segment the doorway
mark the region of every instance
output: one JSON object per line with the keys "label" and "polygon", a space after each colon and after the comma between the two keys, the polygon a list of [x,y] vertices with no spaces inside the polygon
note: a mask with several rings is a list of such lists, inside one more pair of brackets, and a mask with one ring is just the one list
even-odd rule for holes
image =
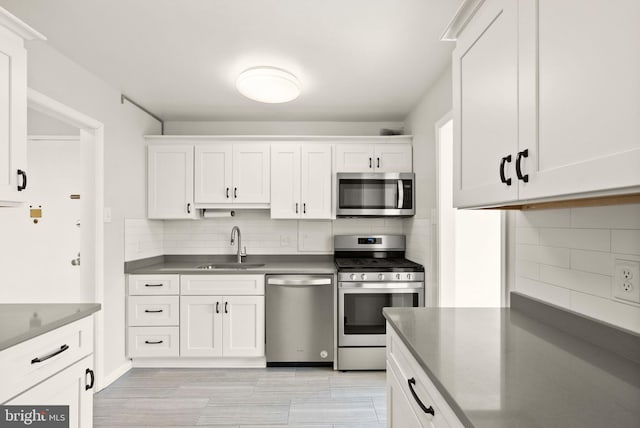
{"label": "doorway", "polygon": [[500,307],[505,305],[504,278],[504,250],[505,220],[503,212],[496,210],[459,210],[453,207],[453,120],[450,112],[436,124],[437,179],[438,185],[437,243],[438,251],[438,301],[440,307]]}

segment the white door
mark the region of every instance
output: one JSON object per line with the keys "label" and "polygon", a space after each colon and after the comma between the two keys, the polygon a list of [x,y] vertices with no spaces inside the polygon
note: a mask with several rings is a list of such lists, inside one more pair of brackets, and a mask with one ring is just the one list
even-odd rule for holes
{"label": "white door", "polygon": [[232,144],[203,144],[195,146],[194,187],[194,199],[195,203],[232,203],[232,170],[233,164],[232,160],[233,148]]}
{"label": "white door", "polygon": [[332,146],[328,144],[302,144],[302,154],[301,183],[302,181],[301,200],[302,204],[301,217],[308,219],[330,219],[332,215]]}
{"label": "white door", "polygon": [[213,357],[222,356],[223,334],[223,330],[222,326],[223,320],[222,312],[223,302],[223,296],[180,296],[180,356]]}
{"label": "white door", "polygon": [[411,405],[403,391],[403,389],[392,368],[387,362],[386,379],[387,377],[387,411],[388,427],[393,428],[423,428],[423,426],[411,407]]}
{"label": "white door", "polygon": [[264,296],[224,296],[224,312],[223,355],[226,357],[241,357],[264,356],[265,334],[265,319]]}
{"label": "white door", "polygon": [[[461,207],[480,205],[499,204],[518,199],[518,181],[515,176],[514,163],[518,145],[518,51],[517,2],[510,0],[486,0],[472,20],[459,37],[452,57],[453,79],[454,133],[454,206]],[[504,169],[504,184],[500,175],[501,165]]]}
{"label": "white door", "polygon": [[271,218],[284,219],[299,218],[301,211],[301,202],[300,197],[301,193],[301,150],[299,144],[271,144]]}
{"label": "white door", "polygon": [[520,199],[527,199],[640,185],[640,15],[640,2],[632,0],[586,2],[578,0],[541,0],[536,2],[523,2],[520,6],[521,70],[532,71],[521,76],[522,100],[528,102],[521,107],[527,114],[523,119],[520,150],[528,149],[528,158],[523,159],[523,171],[529,174],[529,183],[520,182]]}
{"label": "white door", "polygon": [[148,145],[148,217],[158,219],[175,219],[196,218],[196,211],[193,205],[193,145]]}
{"label": "white door", "polygon": [[336,144],[336,172],[374,172],[374,149],[373,144],[345,144]]}
{"label": "white door", "polygon": [[270,153],[268,144],[235,143],[233,147],[233,197],[235,203],[269,203],[270,199]]}
{"label": "white door", "polygon": [[27,130],[26,125],[27,104],[26,86],[27,88],[26,51],[23,46],[23,40],[4,28],[0,28],[0,206],[21,202],[25,200],[27,174],[26,138]]}
{"label": "white door", "polygon": [[404,143],[400,144],[387,143],[385,144],[375,144],[375,148],[374,165],[376,172],[413,172],[412,157],[412,145]]}
{"label": "white door", "polygon": [[93,387],[94,383],[93,364],[93,355],[90,355],[22,394],[9,401],[5,405],[62,406],[69,406],[69,428],[83,428],[93,426]]}

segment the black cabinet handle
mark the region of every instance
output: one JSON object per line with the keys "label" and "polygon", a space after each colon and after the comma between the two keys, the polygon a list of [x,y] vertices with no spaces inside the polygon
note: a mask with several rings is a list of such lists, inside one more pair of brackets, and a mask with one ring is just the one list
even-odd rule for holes
{"label": "black cabinet handle", "polygon": [[528,149],[526,149],[520,152],[519,151],[516,161],[516,172],[518,179],[519,179],[525,182],[525,183],[529,181],[529,175],[527,174],[522,175],[521,166],[521,162],[522,158],[527,158],[528,156]]}
{"label": "black cabinet handle", "polygon": [[191,203],[187,203],[187,213],[190,214],[191,212]]}
{"label": "black cabinet handle", "polygon": [[216,302],[216,313],[220,313],[219,308],[219,302]]}
{"label": "black cabinet handle", "polygon": [[226,189],[226,197],[228,200],[229,196],[229,192],[230,188],[228,186]]}
{"label": "black cabinet handle", "polygon": [[151,310],[145,309],[145,313],[162,313],[163,311],[162,309],[156,310]]}
{"label": "black cabinet handle", "polygon": [[228,302],[225,302],[224,307],[224,313],[226,314],[230,313],[228,311]]}
{"label": "black cabinet handle", "polygon": [[512,157],[509,153],[509,155],[504,157],[501,159],[500,168],[499,170],[501,182],[506,184],[510,186],[512,182],[512,179],[510,178],[507,179],[505,176],[505,163],[510,163],[512,159]]}
{"label": "black cabinet handle", "polygon": [[432,406],[427,407],[425,406],[417,395],[413,387],[416,383],[415,378],[409,378],[408,381],[409,388],[414,398],[420,407],[425,413],[430,414],[435,417],[435,412]]}
{"label": "black cabinet handle", "polygon": [[151,341],[145,340],[145,344],[162,344],[163,342],[163,340],[155,341]]}
{"label": "black cabinet handle", "polygon": [[237,198],[237,187],[234,187],[234,199]]}
{"label": "black cabinet handle", "polygon": [[306,214],[306,203],[303,203],[303,214]]}
{"label": "black cabinet handle", "polygon": [[145,287],[161,287],[164,285],[162,284],[145,284]]}
{"label": "black cabinet handle", "polygon": [[69,345],[63,344],[60,348],[54,351],[53,352],[42,357],[37,357],[31,360],[31,364],[34,364],[42,362],[47,360],[55,356],[60,354],[65,351],[69,349]]}
{"label": "black cabinet handle", "polygon": [[93,389],[95,381],[94,371],[88,368],[87,368],[85,372],[85,380],[87,374],[91,376],[90,377],[91,381],[89,385],[85,385],[85,390]]}
{"label": "black cabinet handle", "polygon": [[379,168],[380,168],[380,157],[375,158],[377,159],[377,162],[376,167]]}
{"label": "black cabinet handle", "polygon": [[17,172],[18,176],[21,176],[22,178],[22,184],[17,186],[17,191],[22,191],[26,189],[27,185],[27,176],[25,171],[24,170],[18,169]]}
{"label": "black cabinet handle", "polygon": [[369,157],[369,168],[372,168],[372,159],[373,158]]}
{"label": "black cabinet handle", "polygon": [[295,206],[295,213],[298,214],[299,212],[299,203],[296,203]]}

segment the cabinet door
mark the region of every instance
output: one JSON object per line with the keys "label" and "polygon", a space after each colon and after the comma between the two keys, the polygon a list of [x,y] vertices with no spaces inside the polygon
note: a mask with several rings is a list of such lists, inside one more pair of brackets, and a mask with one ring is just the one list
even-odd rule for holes
{"label": "cabinet door", "polygon": [[423,426],[411,407],[409,400],[404,394],[403,389],[392,368],[387,364],[386,376],[387,378],[387,417],[389,422],[388,426],[391,428],[422,428]]}
{"label": "cabinet door", "polygon": [[180,296],[180,356],[210,357],[222,356],[222,337],[223,331],[222,324],[223,320],[222,314],[223,300],[222,296]]}
{"label": "cabinet door", "polygon": [[527,199],[628,187],[640,185],[640,47],[640,2],[632,0],[586,2],[578,0],[520,2],[520,23],[521,115],[521,129],[520,150],[528,149],[528,158],[523,159],[523,170],[530,175],[528,183],[520,182],[519,199]]}
{"label": "cabinet door", "polygon": [[373,144],[345,144],[336,144],[336,172],[374,172],[374,148]]}
{"label": "cabinet door", "polygon": [[[479,9],[473,19],[459,36],[456,47],[452,55],[453,79],[454,145],[454,206],[459,207],[496,204],[518,200],[518,185],[514,170],[514,161],[518,146],[518,29],[517,2],[510,0],[487,0]],[[511,155],[511,162],[504,161],[505,179],[511,178],[511,185],[501,182],[500,167],[502,159]]]}
{"label": "cabinet door", "polygon": [[23,40],[4,28],[0,28],[0,206],[16,204],[25,200],[25,189],[22,189],[25,184],[26,176],[21,176],[19,171],[26,175],[26,136],[27,132],[26,125],[27,107],[26,82],[27,78],[26,61],[26,51],[23,46]]}
{"label": "cabinet door", "polygon": [[330,219],[332,215],[332,146],[328,144],[308,144],[302,146],[302,189],[301,193],[302,197],[301,218],[310,219]]}
{"label": "cabinet door", "polygon": [[193,205],[193,145],[148,145],[148,217],[159,219],[183,219],[196,217],[196,211]]}
{"label": "cabinet door", "polygon": [[233,150],[233,199],[235,203],[269,203],[270,199],[270,147],[266,144],[259,144],[239,143],[234,145]]}
{"label": "cabinet door", "polygon": [[265,321],[264,296],[225,296],[224,301],[224,312],[223,355],[226,357],[241,357],[264,356],[265,334]]}
{"label": "cabinet door", "polygon": [[387,144],[375,144],[374,166],[377,172],[413,172],[412,157],[412,148],[411,144],[389,143]]}
{"label": "cabinet door", "polygon": [[271,147],[271,218],[284,219],[299,218],[301,211],[301,185],[300,181],[301,173],[301,149],[299,144],[273,144]]}
{"label": "cabinet door", "polygon": [[93,426],[93,379],[91,375],[93,367],[93,354],[81,360],[4,404],[6,405],[28,405],[47,406],[64,405],[69,406],[69,428],[83,428]]}
{"label": "cabinet door", "polygon": [[231,203],[232,199],[232,159],[233,149],[231,144],[211,144],[207,145],[195,145],[194,189],[195,193],[195,203]]}

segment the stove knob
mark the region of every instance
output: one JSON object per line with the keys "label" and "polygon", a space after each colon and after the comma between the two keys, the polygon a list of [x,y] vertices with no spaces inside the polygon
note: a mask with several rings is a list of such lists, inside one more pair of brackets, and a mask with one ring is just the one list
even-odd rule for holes
{"label": "stove knob", "polygon": [[395,276],[396,279],[399,280],[401,279],[401,276],[398,272]]}
{"label": "stove knob", "polygon": [[383,279],[384,281],[384,274],[380,273],[379,275],[378,273],[378,280],[382,281]]}
{"label": "stove knob", "polygon": [[366,280],[367,277],[366,274],[362,273],[364,274],[361,274],[361,278],[363,281]]}
{"label": "stove knob", "polygon": [[356,280],[357,276],[356,278],[356,274],[351,274],[350,277],[351,280]]}
{"label": "stove knob", "polygon": [[406,280],[411,280],[412,278],[412,274],[410,273],[408,273],[406,277],[408,279]]}

